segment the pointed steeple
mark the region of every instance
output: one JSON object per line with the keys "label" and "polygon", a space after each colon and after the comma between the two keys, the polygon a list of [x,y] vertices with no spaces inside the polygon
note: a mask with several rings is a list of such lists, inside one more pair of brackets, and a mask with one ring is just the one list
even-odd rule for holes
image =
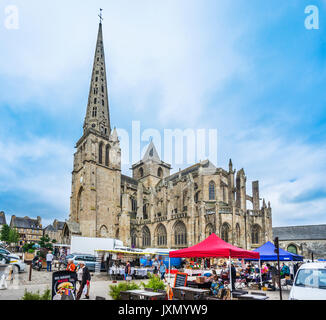
{"label": "pointed steeple", "polygon": [[144,162],[151,160],[160,162],[161,161],[157,151],[153,142],[154,141],[151,141],[145,154],[142,160]]}
{"label": "pointed steeple", "polygon": [[87,108],[86,115],[84,123],[84,133],[90,129],[98,132],[104,135],[109,136],[111,132],[109,106],[107,84],[106,72],[105,59],[102,28],[102,24],[100,21],[99,27],[94,61],[89,95]]}

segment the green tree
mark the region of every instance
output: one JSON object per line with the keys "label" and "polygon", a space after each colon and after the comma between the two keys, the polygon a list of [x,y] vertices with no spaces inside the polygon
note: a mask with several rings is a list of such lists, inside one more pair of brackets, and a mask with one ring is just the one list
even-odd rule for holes
{"label": "green tree", "polygon": [[2,241],[9,242],[9,238],[10,230],[11,228],[6,224],[4,225],[3,225],[0,236],[0,240]]}
{"label": "green tree", "polygon": [[14,229],[10,228],[9,234],[9,238],[8,242],[11,243],[16,243],[14,244],[18,243],[20,236],[16,229]]}
{"label": "green tree", "polygon": [[52,246],[51,240],[48,235],[44,235],[46,236],[41,237],[39,243],[39,244],[41,248],[45,248],[49,250],[52,250],[53,248],[53,244]]}

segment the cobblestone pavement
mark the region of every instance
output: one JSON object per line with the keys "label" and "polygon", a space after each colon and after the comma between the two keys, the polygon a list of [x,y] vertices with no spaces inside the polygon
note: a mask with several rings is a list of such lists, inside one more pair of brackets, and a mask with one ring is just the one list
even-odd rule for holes
{"label": "cobblestone pavement", "polygon": [[[15,274],[13,281],[7,281],[8,287],[6,290],[0,290],[0,300],[20,300],[23,296],[25,290],[35,293],[38,291],[41,293],[48,288],[51,289],[52,276],[52,272],[47,272],[46,270],[40,271],[32,270],[32,282],[29,281],[29,266],[26,273]],[[108,293],[109,293],[109,285],[113,284],[113,282],[108,280],[108,276],[104,273],[97,275],[91,273],[92,277],[90,291],[90,299],[95,300],[96,296],[104,297],[107,300],[112,300]],[[276,291],[263,291],[266,293],[270,300],[280,300],[279,290]],[[283,300],[288,300],[290,290],[290,286],[288,290],[283,290]],[[171,277],[170,284],[173,284],[175,278]],[[257,292],[257,290],[247,290],[251,293]],[[134,282],[140,283],[141,279]]]}

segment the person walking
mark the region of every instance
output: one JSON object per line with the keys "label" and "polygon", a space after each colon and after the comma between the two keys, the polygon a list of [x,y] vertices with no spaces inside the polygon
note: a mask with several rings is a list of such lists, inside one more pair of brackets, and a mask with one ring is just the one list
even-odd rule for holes
{"label": "person walking", "polygon": [[232,284],[232,288],[233,292],[235,290],[236,274],[236,272],[237,274],[236,269],[233,263],[231,265],[231,276]]}
{"label": "person walking", "polygon": [[130,281],[131,275],[131,267],[129,261],[126,262],[125,271],[125,279],[126,281]]}
{"label": "person walking", "polygon": [[81,275],[81,284],[78,291],[76,300],[80,300],[81,296],[86,285],[87,287],[87,292],[85,296],[86,299],[89,299],[89,291],[91,276],[89,271],[84,262],[80,262],[80,268],[77,274],[77,275]]}
{"label": "person walking", "polygon": [[166,267],[162,259],[160,266],[160,268],[161,280],[167,281],[165,279]]}
{"label": "person walking", "polygon": [[46,256],[47,268],[47,272],[52,271],[52,262],[54,257],[51,251],[48,251],[47,255]]}
{"label": "person walking", "polygon": [[158,260],[159,259],[155,258],[152,264],[153,270],[154,268],[153,272],[155,276],[156,275],[158,274],[159,264]]}
{"label": "person walking", "polygon": [[69,259],[68,262],[66,270],[67,271],[75,272],[76,271],[76,267],[75,264],[74,264],[72,259]]}

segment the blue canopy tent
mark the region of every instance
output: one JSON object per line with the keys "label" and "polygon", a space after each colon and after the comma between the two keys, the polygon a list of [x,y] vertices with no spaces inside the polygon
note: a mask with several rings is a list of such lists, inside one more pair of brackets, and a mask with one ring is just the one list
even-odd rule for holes
{"label": "blue canopy tent", "polygon": [[[273,243],[269,242],[266,243],[260,247],[254,250],[252,250],[260,253],[260,260],[263,261],[277,261],[277,254],[275,253],[275,249],[276,249]],[[280,261],[303,261],[303,257],[299,255],[294,254],[279,248],[279,255]],[[259,259],[245,259],[248,260],[255,260],[257,261]]]}

